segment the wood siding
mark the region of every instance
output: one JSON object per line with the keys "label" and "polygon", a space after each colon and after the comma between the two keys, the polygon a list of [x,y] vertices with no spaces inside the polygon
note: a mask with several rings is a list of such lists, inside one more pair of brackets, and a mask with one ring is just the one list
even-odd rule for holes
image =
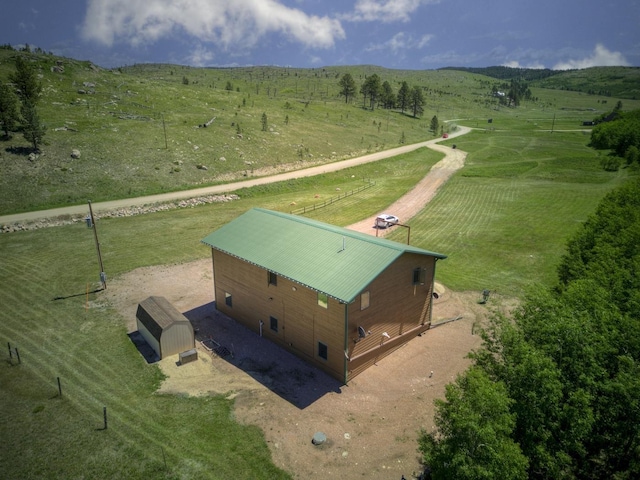
{"label": "wood siding", "polygon": [[[217,309],[258,334],[262,323],[262,336],[278,344],[341,381],[345,381],[344,358],[345,305],[328,298],[328,309],[318,305],[317,292],[282,277],[277,277],[277,285],[269,284],[269,271],[213,249],[213,264],[215,283],[215,296]],[[327,346],[327,360],[318,356],[318,346],[319,342]],[[277,331],[271,330],[271,316],[277,320]],[[225,293],[231,294],[231,306],[226,305]]]}
{"label": "wood siding", "polygon": [[[414,337],[430,328],[433,285],[436,258],[427,256],[407,253],[398,259],[369,285],[364,291],[369,291],[369,307],[361,311],[360,297],[349,306],[348,344],[349,348],[348,381]],[[421,269],[424,283],[414,284],[414,269]],[[365,338],[359,338],[358,327],[362,327],[366,334]],[[388,338],[382,334],[387,333]]]}
{"label": "wood siding", "polygon": [[[430,328],[433,286],[436,258],[412,253],[405,253],[367,286],[362,292],[369,292],[369,306],[362,311],[360,295],[348,306],[330,298],[326,309],[318,305],[317,292],[282,277],[277,277],[277,285],[269,284],[269,271],[213,249],[213,261],[215,296],[218,310],[259,334],[262,321],[262,335],[323,370],[338,380],[346,382],[414,337]],[[318,342],[327,346],[327,360],[322,359],[318,354]],[[423,283],[414,284],[414,272],[420,268]],[[271,316],[277,320],[277,331],[271,330]],[[358,327],[362,327],[366,333],[365,338],[359,338]],[[225,303],[225,294],[231,294],[231,307]],[[345,352],[345,323],[347,347]]]}

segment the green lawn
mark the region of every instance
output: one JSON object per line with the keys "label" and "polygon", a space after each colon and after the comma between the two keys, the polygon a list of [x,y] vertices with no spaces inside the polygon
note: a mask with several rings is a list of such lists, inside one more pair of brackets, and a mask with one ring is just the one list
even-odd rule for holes
{"label": "green lawn", "polygon": [[[412,243],[446,254],[449,258],[438,264],[438,279],[455,290],[490,290],[509,295],[520,295],[531,285],[537,283],[550,284],[555,281],[555,269],[569,236],[594,210],[601,197],[628,177],[626,171],[613,173],[603,171],[599,165],[599,154],[585,146],[588,138],[579,132],[563,133],[523,132],[517,131],[474,132],[457,140],[459,147],[469,152],[465,167],[443,187],[439,195],[412,222]],[[403,236],[400,231],[391,238],[401,241]]]}

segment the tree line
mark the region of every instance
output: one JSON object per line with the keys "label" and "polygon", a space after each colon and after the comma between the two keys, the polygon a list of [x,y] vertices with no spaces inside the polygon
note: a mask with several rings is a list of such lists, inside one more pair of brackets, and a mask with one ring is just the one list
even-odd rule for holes
{"label": "tree line", "polygon": [[601,164],[605,170],[614,171],[618,170],[623,163],[634,168],[640,167],[640,109],[627,112],[622,112],[622,102],[618,101],[612,112],[602,115],[594,120],[596,124],[591,133],[590,146],[599,150],[609,150],[610,154],[602,159]]}
{"label": "tree line", "polygon": [[10,137],[10,132],[20,129],[25,139],[31,144],[33,152],[38,152],[46,131],[46,128],[40,119],[37,108],[42,90],[42,85],[38,79],[35,70],[24,56],[18,54],[15,58],[15,71],[9,75],[8,82],[0,82],[0,124],[6,138]]}
{"label": "tree line", "polygon": [[357,92],[363,96],[363,107],[373,110],[377,107],[388,109],[400,108],[401,112],[410,111],[414,117],[421,116],[424,112],[425,99],[422,88],[418,86],[409,87],[407,82],[403,80],[396,94],[388,81],[381,81],[381,79],[377,74],[373,74],[367,77],[362,84],[359,89],[354,79],[350,73],[345,73],[340,78],[338,84],[340,88],[339,94],[345,98],[345,104],[356,97]]}
{"label": "tree line", "polygon": [[436,401],[436,431],[420,433],[419,447],[432,478],[461,479],[640,479],[640,274],[640,179],[636,178],[605,197],[595,212],[569,241],[559,266],[557,284],[550,288],[540,288],[529,295],[511,319],[497,316],[483,332],[483,347],[471,355],[473,366],[452,384],[447,385],[445,399]]}

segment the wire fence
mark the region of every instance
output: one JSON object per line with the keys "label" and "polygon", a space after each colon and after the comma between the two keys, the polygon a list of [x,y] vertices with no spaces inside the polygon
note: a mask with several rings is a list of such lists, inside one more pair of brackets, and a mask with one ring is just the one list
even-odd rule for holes
{"label": "wire fence", "polygon": [[299,208],[291,211],[290,213],[296,215],[303,214],[314,211],[321,208],[331,205],[345,198],[352,196],[370,188],[376,185],[375,181],[366,180],[366,184],[362,186],[340,194],[339,195],[325,200],[320,203],[315,203],[311,205]]}

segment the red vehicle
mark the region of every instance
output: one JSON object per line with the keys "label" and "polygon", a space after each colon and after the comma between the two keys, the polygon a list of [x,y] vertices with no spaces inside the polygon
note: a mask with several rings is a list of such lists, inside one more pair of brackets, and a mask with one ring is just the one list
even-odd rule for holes
{"label": "red vehicle", "polygon": [[448,133],[444,133],[442,136],[442,138],[446,138],[444,139],[448,138]]}

